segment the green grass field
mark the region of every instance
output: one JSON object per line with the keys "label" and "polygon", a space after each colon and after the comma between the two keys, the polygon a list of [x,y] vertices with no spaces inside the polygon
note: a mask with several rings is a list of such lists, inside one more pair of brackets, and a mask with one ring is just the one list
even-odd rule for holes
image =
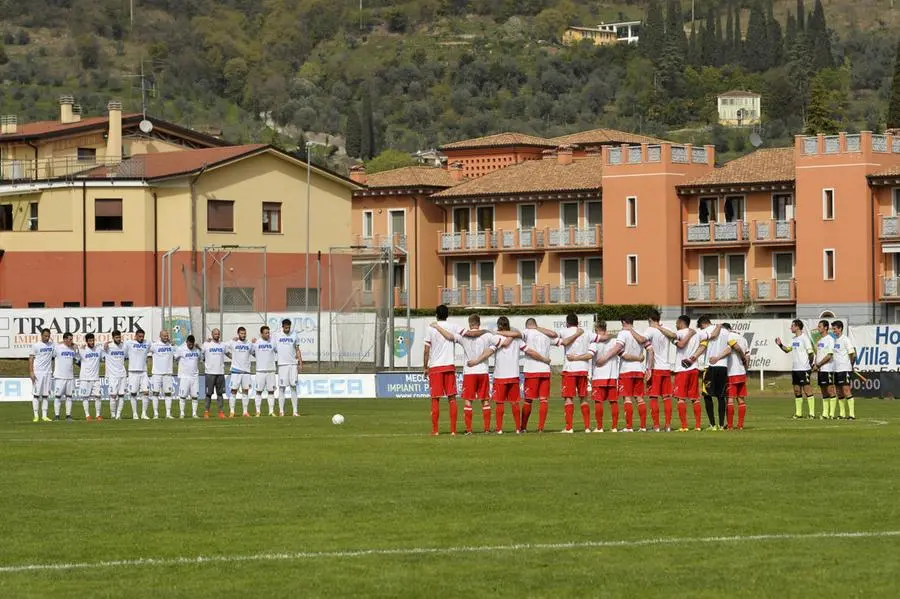
{"label": "green grass field", "polygon": [[[896,597],[900,591],[900,403],[857,399],[857,422],[791,421],[793,402],[777,389],[751,401],[746,431],[738,432],[431,437],[426,400],[304,401],[302,418],[32,424],[29,404],[0,405],[0,597],[426,597],[443,596],[546,597],[550,596],[807,597]],[[558,430],[562,417],[560,402],[553,402],[549,425]],[[335,411],[347,416],[343,427],[329,423]]]}

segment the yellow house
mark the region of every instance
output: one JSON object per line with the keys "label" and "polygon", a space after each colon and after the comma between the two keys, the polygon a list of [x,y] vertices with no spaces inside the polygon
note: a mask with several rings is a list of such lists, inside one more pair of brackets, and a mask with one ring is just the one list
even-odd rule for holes
{"label": "yellow house", "polygon": [[594,45],[605,45],[616,44],[618,41],[617,31],[602,27],[583,27],[569,26],[564,33],[562,40],[565,45],[576,44],[585,39],[591,40]]}

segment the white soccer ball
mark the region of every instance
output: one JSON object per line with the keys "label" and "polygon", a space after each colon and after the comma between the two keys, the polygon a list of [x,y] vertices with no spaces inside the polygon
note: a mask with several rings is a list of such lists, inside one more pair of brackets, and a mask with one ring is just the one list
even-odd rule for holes
{"label": "white soccer ball", "polygon": [[340,425],[344,423],[345,419],[343,415],[339,414],[335,414],[334,416],[333,414],[332,420],[331,420],[334,425]]}

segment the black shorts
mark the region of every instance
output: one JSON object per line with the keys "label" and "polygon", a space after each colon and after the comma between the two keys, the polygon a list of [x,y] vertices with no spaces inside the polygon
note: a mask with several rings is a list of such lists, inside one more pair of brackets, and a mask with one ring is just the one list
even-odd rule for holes
{"label": "black shorts", "polygon": [[704,378],[705,388],[705,394],[715,397],[725,397],[726,395],[728,380],[728,367],[712,366],[707,368]]}
{"label": "black shorts", "polygon": [[822,387],[832,385],[834,384],[834,372],[825,372],[819,371],[818,376],[818,385]]}
{"label": "black shorts", "polygon": [[847,371],[834,372],[834,383],[837,385],[851,385],[851,372]]}
{"label": "black shorts", "polygon": [[810,384],[810,371],[792,371],[792,385],[797,386],[806,386]]}

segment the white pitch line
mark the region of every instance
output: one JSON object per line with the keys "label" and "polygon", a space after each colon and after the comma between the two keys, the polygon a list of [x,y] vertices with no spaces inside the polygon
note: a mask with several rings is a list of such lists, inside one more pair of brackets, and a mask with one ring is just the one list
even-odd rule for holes
{"label": "white pitch line", "polygon": [[0,566],[0,574],[46,571],[81,570],[149,566],[172,566],[264,561],[291,561],[325,559],[338,559],[377,556],[402,556],[535,551],[633,547],[672,545],[761,542],[826,539],[847,539],[900,537],[900,530],[882,531],[795,533],[699,537],[683,537],[624,540],[564,542],[558,543],[534,543],[475,546],[390,548],[335,551],[281,553],[260,553],[256,554],[162,558],[144,558],[90,562],[31,564]]}

